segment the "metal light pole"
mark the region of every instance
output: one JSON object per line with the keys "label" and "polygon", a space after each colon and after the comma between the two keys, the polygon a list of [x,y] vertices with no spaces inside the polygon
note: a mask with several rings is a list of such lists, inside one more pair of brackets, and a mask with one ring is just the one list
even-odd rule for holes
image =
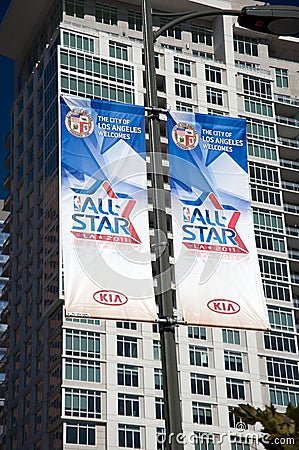
{"label": "metal light pole", "polygon": [[[162,164],[160,134],[159,115],[154,54],[154,38],[153,34],[151,5],[149,0],[143,0],[143,24],[146,80],[146,88],[149,110],[149,135],[153,174],[152,179],[154,218],[154,227],[156,235],[156,246],[163,246],[162,251],[156,251],[158,269],[157,278],[159,292],[156,297],[156,301],[159,307],[161,352],[163,381],[164,406],[166,429],[166,449],[183,450],[183,445],[178,443],[175,438],[182,432],[182,423],[181,408],[179,392],[178,371],[175,336],[175,326],[173,314],[173,302],[171,288],[171,282],[169,256],[169,248],[167,244],[167,221],[164,192],[163,169]],[[160,231],[166,242],[159,242],[159,235]],[[170,444],[169,440],[173,432],[174,438]]]}
{"label": "metal light pole", "polygon": [[[167,220],[165,202],[160,135],[159,114],[160,110],[158,105],[154,50],[154,43],[159,36],[169,29],[178,24],[191,19],[210,16],[238,16],[238,20],[241,26],[266,33],[280,35],[293,35],[299,33],[299,8],[267,6],[247,7],[241,10],[208,10],[185,13],[153,32],[151,0],[142,0],[143,32],[145,59],[146,88],[149,116],[149,134],[150,150],[153,173],[152,178],[154,224],[156,243],[157,278],[158,290],[156,301],[159,308],[159,324],[161,347],[165,419],[166,429],[166,449],[171,450],[183,450],[182,418],[175,336],[175,327],[178,323],[174,315],[173,301],[171,289],[171,283],[168,242],[167,237]],[[161,242],[161,235],[165,241]],[[158,251],[161,246],[163,251]]]}

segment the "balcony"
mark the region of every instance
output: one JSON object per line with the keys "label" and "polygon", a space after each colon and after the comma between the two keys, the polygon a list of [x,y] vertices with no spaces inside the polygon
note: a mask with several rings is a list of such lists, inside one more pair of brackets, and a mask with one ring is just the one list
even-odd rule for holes
{"label": "balcony", "polygon": [[299,163],[298,161],[294,161],[285,159],[280,159],[280,166],[289,168],[297,170],[299,169]]}
{"label": "balcony", "polygon": [[288,255],[290,259],[292,259],[299,260],[299,251],[294,249],[290,249],[289,251],[288,249]]}
{"label": "balcony", "polygon": [[291,139],[282,137],[278,137],[278,143],[281,145],[289,147],[298,148],[299,148],[299,140]]}
{"label": "balcony", "polygon": [[287,117],[281,116],[276,116],[276,120],[277,122],[282,124],[289,125],[297,127],[299,127],[299,120],[298,120],[294,118]]}
{"label": "balcony", "polygon": [[299,213],[299,205],[294,204],[290,204],[286,203],[284,205],[284,210],[287,212],[295,213]]}
{"label": "balcony", "polygon": [[282,188],[288,190],[296,192],[299,192],[299,183],[295,183],[287,181],[282,181]]}
{"label": "balcony", "polygon": [[278,94],[275,93],[274,95],[274,99],[275,101],[289,105],[298,106],[299,108],[299,98],[295,97]]}
{"label": "balcony", "polygon": [[290,236],[292,236],[299,237],[299,228],[293,227],[286,227],[286,234]]}

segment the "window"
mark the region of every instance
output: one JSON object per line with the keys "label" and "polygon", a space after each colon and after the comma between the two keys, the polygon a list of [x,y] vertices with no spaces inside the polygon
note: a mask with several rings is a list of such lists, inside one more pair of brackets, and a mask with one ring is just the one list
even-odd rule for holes
{"label": "window", "polygon": [[162,369],[156,368],[154,370],[154,381],[155,389],[163,389],[163,380]]}
{"label": "window", "polygon": [[232,411],[236,408],[233,406],[228,406],[229,419],[229,423],[231,428],[238,428],[238,423],[242,423],[243,425],[242,429],[248,429],[248,425],[239,418],[234,415]]}
{"label": "window", "polygon": [[94,358],[100,358],[100,336],[98,333],[72,329],[66,329],[66,355],[72,356]]}
{"label": "window", "polygon": [[227,398],[236,399],[240,399],[245,400],[245,383],[243,380],[228,378],[226,380],[226,384]]}
{"label": "window", "polygon": [[236,352],[227,350],[224,350],[224,354],[225,370],[237,371],[242,372],[243,370],[242,355],[240,352]]}
{"label": "window", "polygon": [[123,394],[118,394],[118,415],[139,417],[140,415],[140,410],[139,401],[140,397],[135,395]]}
{"label": "window", "polygon": [[206,328],[202,327],[194,326],[188,326],[188,336],[189,338],[205,340],[207,339],[207,332]]}
{"label": "window", "polygon": [[265,333],[264,336],[264,341],[265,349],[269,349],[278,351],[283,352],[288,352],[295,353],[297,352],[296,347],[296,342],[294,336],[290,334],[285,334],[273,332],[269,333]]}
{"label": "window", "polygon": [[269,278],[278,281],[288,281],[288,269],[287,262],[284,260],[267,256],[262,255],[258,255],[261,273],[263,277]]}
{"label": "window", "polygon": [[101,411],[101,392],[97,391],[82,389],[69,388],[65,388],[64,392],[65,402],[65,415],[68,416],[84,418],[83,417],[94,419],[101,419],[102,416]]}
{"label": "window", "polygon": [[237,53],[244,54],[254,56],[258,56],[258,41],[257,39],[239,35],[234,35],[234,51],[239,52]]}
{"label": "window", "polygon": [[255,208],[253,208],[253,217],[255,228],[266,231],[276,233],[284,233],[283,227],[283,223],[282,214],[277,212]]}
{"label": "window", "polygon": [[271,327],[272,328],[276,330],[293,332],[294,331],[294,327],[293,314],[291,310],[273,306],[268,306],[268,312],[269,320]]}
{"label": "window", "polygon": [[207,86],[206,88],[207,102],[210,103],[217,105],[223,105],[223,91],[213,88]]}
{"label": "window", "polygon": [[291,301],[290,288],[290,286],[286,284],[276,282],[268,280],[263,280],[263,285],[264,289],[265,297],[271,299],[275,299],[285,301]]}
{"label": "window", "polygon": [[261,100],[253,99],[248,97],[244,97],[244,110],[247,112],[254,114],[264,115],[269,117],[273,117],[273,111],[272,104]]}
{"label": "window", "polygon": [[279,88],[288,88],[289,86],[288,74],[288,70],[287,69],[275,68],[276,86]]}
{"label": "window", "polygon": [[298,366],[298,362],[296,361],[285,359],[271,357],[267,357],[266,360],[267,366],[268,380],[272,382],[294,384],[298,384],[299,375]]}
{"label": "window", "polygon": [[248,141],[247,143],[248,155],[253,156],[274,161],[278,161],[277,151],[276,147],[274,145],[263,143],[258,143],[254,141]]}
{"label": "window", "polygon": [[66,8],[66,14],[72,16],[80,18],[84,18],[84,0],[66,0],[65,4]]}
{"label": "window", "polygon": [[283,253],[286,251],[285,246],[285,242],[283,237],[275,236],[271,234],[257,231],[255,232],[255,236],[256,244],[257,248],[264,249],[277,252],[281,252]]}
{"label": "window", "polygon": [[133,322],[116,322],[116,327],[119,328],[126,329],[137,330],[137,323]]}
{"label": "window", "polygon": [[174,72],[178,74],[183,75],[191,76],[191,62],[186,60],[175,57],[174,60]]}
{"label": "window", "polygon": [[198,57],[209,60],[214,60],[214,55],[211,53],[202,51],[192,50],[192,55]]}
{"label": "window", "polygon": [[95,13],[96,21],[102,23],[109,25],[117,25],[117,9],[116,7],[102,4],[101,3],[96,1],[95,4]]}
{"label": "window", "polygon": [[141,431],[139,426],[128,425],[120,424],[118,428],[118,433],[119,447],[124,448],[135,448],[140,449],[141,447]]}
{"label": "window", "polygon": [[155,397],[155,411],[156,419],[164,419],[164,402],[163,398],[157,397]]}
{"label": "window", "polygon": [[207,348],[191,345],[189,345],[189,350],[190,364],[193,365],[199,366],[208,367],[208,352]]}
{"label": "window", "polygon": [[138,387],[139,385],[139,378],[138,367],[129,365],[119,364],[117,366],[117,371],[118,385],[129,386]]}
{"label": "window", "polygon": [[188,82],[183,81],[178,79],[175,79],[175,94],[178,96],[186,98],[192,98],[192,84]]}
{"label": "window", "polygon": [[69,444],[96,445],[95,434],[95,425],[90,423],[85,423],[82,422],[78,423],[66,423],[66,443]]}
{"label": "window", "polygon": [[205,68],[205,73],[206,81],[214,82],[217,83],[221,84],[222,82],[222,69],[212,66],[206,65]]}
{"label": "window", "polygon": [[212,46],[213,44],[213,34],[212,29],[207,27],[193,24],[192,27],[191,31],[192,35],[192,42],[195,43],[199,43],[204,44],[208,46]]}
{"label": "window", "polygon": [[92,382],[101,382],[101,374],[100,363],[97,361],[84,360],[78,359],[74,359],[66,358],[65,365],[65,378],[71,380],[85,381]]}
{"label": "window", "polygon": [[63,31],[63,46],[67,48],[74,49],[90,53],[94,53],[94,38],[92,38],[73,33],[67,32],[68,31]]}
{"label": "window", "polygon": [[202,403],[195,401],[192,402],[193,423],[209,425],[212,425],[212,409],[211,404]]}
{"label": "window", "polygon": [[137,338],[128,336],[117,336],[117,355],[120,356],[131,357],[136,358],[138,357],[138,353]]}
{"label": "window", "polygon": [[222,334],[223,342],[233,344],[240,345],[240,332],[237,330],[226,329],[222,329]]}
{"label": "window", "polygon": [[117,41],[109,41],[109,55],[110,57],[119,59],[123,60],[128,61],[128,46],[124,44],[116,42]]}
{"label": "window", "polygon": [[[175,26],[174,26],[164,32],[163,35],[164,36],[170,37],[181,40],[181,28],[180,24]],[[163,16],[160,20],[160,27],[161,27],[165,25],[171,21],[167,18],[163,18]]]}
{"label": "window", "polygon": [[272,95],[271,82],[268,80],[262,80],[262,79],[246,75],[243,75],[243,89],[244,93],[255,97],[267,99],[271,100],[272,99]]}
{"label": "window", "polygon": [[251,187],[251,195],[252,201],[255,201],[261,203],[279,206],[281,205],[281,194],[279,190],[278,189],[270,188],[265,186],[261,187],[262,186],[252,184]]}
{"label": "window", "polygon": [[278,169],[271,166],[250,162],[249,165],[250,180],[255,183],[262,184],[264,184],[268,186],[279,187],[279,176]]}
{"label": "window", "polygon": [[161,344],[159,340],[153,340],[153,356],[154,360],[161,360]]}
{"label": "window", "polygon": [[245,443],[245,439],[240,438],[240,436],[236,436],[235,439],[232,435],[231,440],[234,442],[231,442],[231,450],[251,450],[252,447],[246,441]]}
{"label": "window", "polygon": [[207,108],[207,113],[212,115],[216,115],[223,116],[228,115],[228,112],[226,111],[220,110],[222,111],[212,108]]}
{"label": "window", "polygon": [[192,394],[205,395],[209,396],[210,394],[210,385],[209,376],[203,375],[196,373],[192,373],[190,374],[191,388],[191,392]]}
{"label": "window", "polygon": [[161,427],[157,427],[156,430],[157,449],[158,450],[166,450],[166,436],[165,429]]}
{"label": "window", "polygon": [[142,31],[143,24],[142,19],[142,15],[140,12],[132,11],[128,11],[128,28],[137,31]]}
{"label": "window", "polygon": [[194,112],[194,107],[193,105],[189,103],[186,103],[178,101],[176,103],[176,110],[179,111],[190,112]]}
{"label": "window", "polygon": [[270,384],[269,387],[270,399],[271,403],[278,405],[286,406],[286,407],[290,404],[288,403],[293,403],[294,405],[298,405],[299,403],[299,389],[293,388],[287,386],[273,385]]}
{"label": "window", "polygon": [[275,134],[274,125],[272,124],[247,118],[246,120],[247,128],[247,137],[250,138],[259,140],[263,140],[267,142],[271,142],[275,143]]}

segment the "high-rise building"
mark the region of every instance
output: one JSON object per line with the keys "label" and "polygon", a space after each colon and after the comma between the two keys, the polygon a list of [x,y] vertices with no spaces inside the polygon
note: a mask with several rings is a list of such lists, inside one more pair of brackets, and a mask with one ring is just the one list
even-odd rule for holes
{"label": "high-rise building", "polygon": [[[8,328],[5,341],[8,348],[4,388],[6,399],[1,449],[9,450],[137,448],[151,450],[164,448],[155,436],[164,429],[162,383],[159,336],[156,324],[66,318],[58,289],[61,269],[59,265],[58,120],[58,98],[61,93],[143,105],[145,100],[141,5],[134,1],[76,0],[13,0],[0,27],[0,53],[16,60],[15,99],[12,114],[10,157],[5,162],[11,173],[5,184],[10,190],[3,207],[11,213],[5,229],[9,232],[10,257],[4,276],[10,275],[9,287],[6,291]],[[298,353],[299,289],[298,213],[299,209],[298,179],[299,159],[299,39],[258,34],[238,26],[232,16],[195,19],[177,26],[160,37],[155,48],[159,107],[246,118],[252,202],[260,267],[272,330],[268,333],[239,330],[180,326],[176,331],[184,431],[188,448],[204,450],[249,450],[251,443],[239,430],[231,409],[242,401],[261,407],[270,402],[282,410],[290,401],[298,405],[299,395]],[[162,14],[154,16],[154,27],[167,22],[166,13],[218,8],[233,9],[256,2],[231,0],[167,1],[153,1],[154,8]],[[194,443],[196,434],[209,433],[215,440]],[[162,148],[166,159],[166,126],[161,120]],[[246,433],[255,434],[250,426]]]}
{"label": "high-rise building", "polygon": [[4,288],[7,289],[8,278],[4,276],[5,270],[3,266],[8,265],[8,255],[4,254],[5,250],[3,252],[4,246],[7,246],[8,234],[4,230],[7,224],[8,212],[2,210],[4,201],[1,198],[0,203],[0,436],[3,431],[3,423],[5,399],[5,389],[4,391],[7,356],[6,340],[7,336],[7,297],[4,293]]}

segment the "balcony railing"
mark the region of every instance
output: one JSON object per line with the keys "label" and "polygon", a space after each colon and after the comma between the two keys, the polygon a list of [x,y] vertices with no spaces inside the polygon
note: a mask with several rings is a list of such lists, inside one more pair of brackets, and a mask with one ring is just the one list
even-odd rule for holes
{"label": "balcony railing", "polygon": [[285,203],[284,206],[284,210],[288,212],[290,212],[299,213],[299,205],[291,204],[289,204]]}
{"label": "balcony railing", "polygon": [[299,106],[299,99],[295,97],[288,96],[279,94],[274,94],[274,98],[276,101],[290,105]]}
{"label": "balcony railing", "polygon": [[253,66],[247,66],[246,63],[243,63],[239,61],[235,62],[235,67],[242,68],[240,69],[245,69],[251,71],[261,73],[266,75],[270,75],[271,74],[270,70],[262,69],[260,67],[252,65]]}
{"label": "balcony railing", "polygon": [[297,148],[299,148],[299,140],[297,140],[286,138],[278,137],[278,143],[287,146]]}
{"label": "balcony railing", "polygon": [[299,237],[299,228],[291,227],[286,227],[286,234],[289,235],[297,237]]}
{"label": "balcony railing", "polygon": [[280,161],[280,165],[284,167],[287,167],[295,169],[299,169],[299,162],[297,161],[288,160],[284,159],[281,159]]}
{"label": "balcony railing", "polygon": [[276,120],[278,123],[287,124],[285,125],[299,126],[299,120],[298,120],[294,118],[286,117],[282,116],[276,116]]}
{"label": "balcony railing", "polygon": [[293,191],[298,192],[299,192],[299,183],[290,182],[286,181],[282,181],[282,188]]}
{"label": "balcony railing", "polygon": [[288,250],[288,255],[290,259],[294,259],[299,260],[299,251],[297,250]]}

